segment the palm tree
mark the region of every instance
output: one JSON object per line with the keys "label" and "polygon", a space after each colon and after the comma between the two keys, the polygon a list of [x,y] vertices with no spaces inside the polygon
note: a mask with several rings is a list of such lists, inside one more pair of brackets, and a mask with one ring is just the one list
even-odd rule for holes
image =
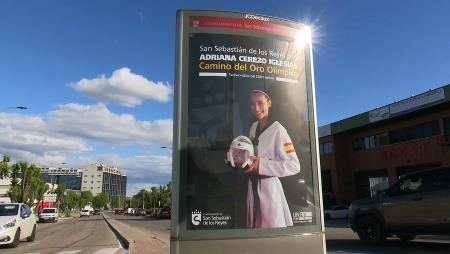
{"label": "palm tree", "polygon": [[9,176],[10,168],[9,164],[8,163],[10,162],[10,158],[9,155],[5,154],[4,153],[2,161],[0,163],[0,179],[4,179],[2,178]]}

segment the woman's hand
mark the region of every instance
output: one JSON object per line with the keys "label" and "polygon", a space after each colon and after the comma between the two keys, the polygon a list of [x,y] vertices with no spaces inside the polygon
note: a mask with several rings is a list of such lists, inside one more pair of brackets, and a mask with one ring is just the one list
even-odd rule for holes
{"label": "woman's hand", "polygon": [[258,173],[259,169],[259,157],[255,156],[250,156],[250,158],[252,161],[252,163],[245,172],[246,174],[253,173]]}
{"label": "woman's hand", "polygon": [[228,158],[228,153],[225,153],[224,158],[224,162],[227,166],[231,164],[230,163],[227,158]]}

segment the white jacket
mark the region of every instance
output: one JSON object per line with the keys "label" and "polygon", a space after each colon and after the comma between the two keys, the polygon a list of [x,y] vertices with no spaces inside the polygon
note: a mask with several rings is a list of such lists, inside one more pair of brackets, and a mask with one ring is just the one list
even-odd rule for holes
{"label": "white jacket", "polygon": [[[283,177],[293,175],[300,172],[300,164],[291,140],[285,128],[279,122],[275,121],[260,134],[257,148],[259,160],[259,175],[272,176],[268,178],[259,179],[257,190],[260,201],[260,212],[257,217],[256,224],[256,228],[268,228],[292,226],[293,223],[291,215],[281,183],[278,177]],[[251,179],[248,183],[247,204],[247,227],[252,227],[253,221],[253,193]],[[257,126],[257,121],[250,127],[250,140],[254,139]]]}

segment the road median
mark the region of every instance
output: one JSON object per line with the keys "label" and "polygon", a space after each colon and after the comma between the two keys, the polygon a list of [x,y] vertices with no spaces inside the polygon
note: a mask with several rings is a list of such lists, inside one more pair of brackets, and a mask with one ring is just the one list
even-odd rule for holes
{"label": "road median", "polygon": [[151,235],[147,232],[144,232],[131,226],[116,220],[107,214],[101,213],[106,222],[117,236],[127,250],[129,254],[170,254],[170,248],[167,243],[160,239],[156,237]]}

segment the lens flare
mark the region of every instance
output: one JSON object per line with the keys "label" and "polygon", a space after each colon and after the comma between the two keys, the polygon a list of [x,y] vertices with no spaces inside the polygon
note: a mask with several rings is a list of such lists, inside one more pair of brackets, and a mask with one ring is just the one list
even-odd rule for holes
{"label": "lens flare", "polygon": [[311,29],[309,26],[305,26],[300,30],[298,32],[297,37],[295,42],[297,47],[300,48],[302,48],[311,43]]}

